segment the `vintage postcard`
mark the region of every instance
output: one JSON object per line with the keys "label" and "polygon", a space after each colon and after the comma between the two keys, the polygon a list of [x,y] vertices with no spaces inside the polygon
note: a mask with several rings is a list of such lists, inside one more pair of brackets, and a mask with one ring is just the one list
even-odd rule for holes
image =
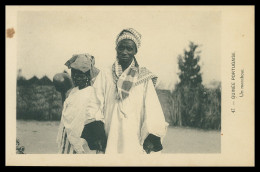
{"label": "vintage postcard", "polygon": [[250,6],[6,6],[6,139],[6,166],[255,166],[255,87],[254,61],[255,33],[255,6]]}

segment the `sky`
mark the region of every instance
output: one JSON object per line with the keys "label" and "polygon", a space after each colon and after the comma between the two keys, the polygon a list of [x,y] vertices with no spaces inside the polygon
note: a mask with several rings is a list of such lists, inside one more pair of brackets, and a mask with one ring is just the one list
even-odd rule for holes
{"label": "sky", "polygon": [[64,64],[73,54],[84,53],[92,54],[96,60],[96,66],[101,69],[110,66],[115,60],[116,55],[115,46],[115,41],[117,36],[122,29],[131,27],[138,31],[142,36],[141,45],[136,56],[137,61],[158,76],[158,87],[162,89],[173,89],[178,79],[178,72],[177,57],[187,49],[190,41],[200,45],[201,57],[200,61],[203,84],[208,85],[211,81],[221,81],[220,67],[221,43],[221,13],[218,11],[210,11],[205,10],[201,11],[179,10],[167,10],[139,8],[117,8],[112,10],[107,8],[101,10],[93,8],[79,9],[81,10],[66,10],[19,11],[17,18],[17,70],[22,69],[22,75],[28,79],[35,75],[40,78],[46,74],[51,80],[55,74],[65,70],[69,71]]}

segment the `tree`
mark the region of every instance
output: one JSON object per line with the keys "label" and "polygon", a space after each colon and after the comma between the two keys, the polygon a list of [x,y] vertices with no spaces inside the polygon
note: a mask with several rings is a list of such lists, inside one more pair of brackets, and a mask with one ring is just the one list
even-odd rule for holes
{"label": "tree", "polygon": [[[178,111],[174,112],[175,119],[179,119],[182,121],[176,122],[183,125],[195,127],[200,125],[202,121],[203,116],[202,107],[202,103],[203,96],[202,98],[204,88],[202,84],[202,79],[200,71],[200,67],[198,64],[200,57],[198,50],[197,52],[198,45],[192,42],[191,41],[189,45],[190,51],[184,50],[184,55],[178,55],[178,63],[180,71],[178,74],[181,81],[176,85],[176,88],[174,92],[175,102],[178,106]],[[178,100],[175,98],[178,97]]]}
{"label": "tree", "polygon": [[26,78],[23,76],[22,75],[22,69],[19,69],[17,75],[17,86],[26,86],[27,82]]}
{"label": "tree", "polygon": [[42,77],[39,81],[39,85],[53,85],[52,81],[46,76],[46,75]]}
{"label": "tree", "polygon": [[195,87],[202,84],[202,79],[200,71],[200,67],[198,64],[198,63],[200,59],[199,53],[201,52],[196,52],[196,50],[198,47],[198,45],[197,45],[192,42],[191,41],[189,46],[190,50],[189,51],[185,50],[184,51],[184,55],[179,55],[178,59],[178,63],[180,71],[179,75],[180,81],[179,85],[183,85],[191,87]]}
{"label": "tree", "polygon": [[38,77],[34,76],[27,81],[27,82],[29,86],[34,85],[39,85],[39,81]]}

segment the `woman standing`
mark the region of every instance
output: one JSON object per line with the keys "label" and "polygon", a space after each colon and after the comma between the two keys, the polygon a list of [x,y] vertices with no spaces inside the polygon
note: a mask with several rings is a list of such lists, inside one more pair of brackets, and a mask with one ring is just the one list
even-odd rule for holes
{"label": "woman standing", "polygon": [[[86,123],[85,119],[88,118],[89,114],[97,113],[96,103],[90,100],[95,96],[94,88],[91,86],[94,82],[95,78],[100,71],[94,67],[94,57],[88,54],[78,54],[80,55],[75,55],[69,60],[65,64],[71,71],[71,77],[74,84],[74,87],[67,92],[67,97],[64,102],[60,126],[58,134],[57,141],[59,149],[59,153],[64,154],[73,154],[92,153],[96,153],[96,151],[91,151],[88,147],[87,142],[81,136],[84,126]],[[102,116],[100,119],[97,115],[96,118],[102,120]],[[56,81],[59,77],[57,75]]]}

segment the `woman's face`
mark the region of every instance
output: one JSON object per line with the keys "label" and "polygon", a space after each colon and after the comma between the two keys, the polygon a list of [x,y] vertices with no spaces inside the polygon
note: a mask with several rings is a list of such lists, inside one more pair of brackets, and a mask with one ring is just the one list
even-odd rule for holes
{"label": "woman's face", "polygon": [[117,57],[119,61],[120,64],[122,65],[126,65],[131,63],[133,59],[135,54],[137,53],[137,49],[135,44],[134,41],[133,41],[129,39],[124,39],[119,42],[117,48],[116,46],[117,53]]}
{"label": "woman's face", "polygon": [[72,68],[71,72],[71,76],[74,84],[77,88],[77,86],[80,88],[84,88],[87,84],[89,81],[89,71],[85,73],[79,70],[77,70]]}

